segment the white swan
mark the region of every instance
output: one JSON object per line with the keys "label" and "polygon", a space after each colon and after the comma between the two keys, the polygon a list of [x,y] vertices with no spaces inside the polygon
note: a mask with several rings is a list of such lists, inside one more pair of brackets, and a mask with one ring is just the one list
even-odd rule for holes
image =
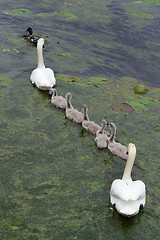
{"label": "white swan", "polygon": [[96,132],[96,136],[95,140],[94,140],[98,148],[107,148],[107,141],[109,137],[108,136],[104,130],[106,126],[106,121],[104,120],[102,120],[101,125],[102,125],[100,129]]}
{"label": "white swan", "polygon": [[128,157],[127,153],[126,155],[127,151],[127,147],[126,147],[123,145],[117,142],[115,142],[116,129],[116,125],[113,123],[108,123],[110,124],[106,124],[110,127],[111,131],[110,139],[109,137],[108,139],[108,146],[107,146],[110,151],[115,155],[119,156],[124,159],[127,159]]}
{"label": "white swan", "polygon": [[53,70],[49,68],[45,68],[43,57],[42,48],[44,44],[44,39],[42,38],[41,37],[38,41],[37,46],[38,64],[37,68],[36,69],[32,71],[30,78],[31,82],[36,85],[36,87],[42,90],[50,90],[56,83],[56,79],[55,79]]}
{"label": "white swan", "polygon": [[53,106],[58,107],[56,108],[66,109],[66,99],[61,96],[58,96],[57,91],[55,88],[52,88],[49,92],[50,95],[52,95],[51,100],[51,104],[52,102]]}
{"label": "white swan", "polygon": [[71,93],[67,93],[65,97],[66,97],[66,103],[67,101],[66,105],[66,109],[65,114],[66,112],[66,117],[71,120],[72,120],[77,123],[82,123],[83,119],[83,114],[76,109],[74,109],[71,103]]}
{"label": "white swan", "polygon": [[131,176],[131,172],[134,162],[136,155],[136,148],[134,144],[130,143],[128,146],[128,157],[124,172],[122,179],[123,180],[119,179],[114,180],[111,186],[110,195],[110,200],[112,205],[114,205],[118,212],[122,215],[129,217],[136,215],[139,211],[141,209],[145,206],[145,197],[146,193],[145,188],[145,184],[141,181],[140,180],[132,181]]}

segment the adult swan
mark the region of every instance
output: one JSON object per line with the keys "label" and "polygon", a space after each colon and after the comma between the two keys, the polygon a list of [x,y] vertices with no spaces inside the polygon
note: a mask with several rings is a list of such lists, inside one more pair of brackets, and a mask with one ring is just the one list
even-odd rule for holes
{"label": "adult swan", "polygon": [[134,162],[136,155],[136,148],[134,144],[130,143],[128,146],[128,157],[126,165],[122,179],[117,179],[113,181],[110,192],[110,200],[112,204],[113,205],[114,205],[118,212],[119,213],[125,216],[130,217],[136,215],[139,211],[139,210],[143,208],[145,204],[145,194],[146,196],[145,189],[145,184],[141,181],[140,180],[132,181],[131,176],[131,172]]}
{"label": "adult swan", "polygon": [[49,68],[45,68],[43,57],[42,48],[44,44],[44,40],[45,39],[41,38],[38,40],[37,47],[38,64],[37,68],[32,71],[30,78],[31,82],[36,85],[36,87],[42,90],[49,90],[53,87],[54,87],[56,83],[56,79],[55,79],[53,70]]}

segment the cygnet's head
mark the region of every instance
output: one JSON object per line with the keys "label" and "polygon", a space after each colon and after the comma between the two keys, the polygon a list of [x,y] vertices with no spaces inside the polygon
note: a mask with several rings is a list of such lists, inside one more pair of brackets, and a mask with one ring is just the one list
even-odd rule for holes
{"label": "cygnet's head", "polygon": [[106,120],[102,120],[101,123],[102,126],[106,126],[107,122],[106,124]]}
{"label": "cygnet's head", "polygon": [[57,90],[54,88],[53,88],[49,90],[49,95],[51,95],[56,96],[57,94]]}
{"label": "cygnet's head", "polygon": [[70,100],[72,96],[70,92],[69,92],[64,96],[69,100]]}
{"label": "cygnet's head", "polygon": [[86,110],[87,109],[87,105],[85,103],[82,107],[83,110]]}
{"label": "cygnet's head", "polygon": [[116,127],[117,126],[113,123],[107,123],[107,127],[108,125],[110,129],[115,129]]}

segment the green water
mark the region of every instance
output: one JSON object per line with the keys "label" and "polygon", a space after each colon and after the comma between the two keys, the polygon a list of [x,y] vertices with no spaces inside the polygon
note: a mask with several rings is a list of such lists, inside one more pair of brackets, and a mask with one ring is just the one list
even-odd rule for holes
{"label": "green water", "polygon": [[[118,42],[113,36],[102,33],[92,35],[89,28],[94,27],[100,29],[110,23],[114,13],[110,11],[109,5],[114,1],[105,1],[101,3],[94,1],[86,6],[84,1],[55,2],[48,1],[38,2],[20,1],[17,5],[10,1],[0,1],[1,7],[1,29],[0,82],[0,160],[1,164],[0,171],[0,239],[9,240],[33,240],[75,240],[106,240],[119,239],[154,240],[158,239],[160,206],[159,174],[160,166],[159,158],[160,138],[160,88],[152,87],[159,82],[148,82],[141,72],[140,80],[137,79],[137,72],[129,75],[131,69],[125,74],[116,71],[121,65],[111,58],[107,65],[118,75],[105,72],[99,73],[98,68],[105,65],[106,58],[93,51],[92,48],[106,50],[112,46],[118,48],[122,43]],[[145,209],[133,218],[124,218],[111,208],[109,197],[110,186],[113,180],[122,177],[126,161],[112,155],[107,149],[101,150],[95,146],[93,136],[82,129],[81,125],[72,122],[65,118],[64,111],[53,107],[48,92],[43,92],[32,86],[29,80],[30,73],[37,65],[36,47],[22,38],[27,27],[32,24],[38,36],[39,32],[46,40],[44,51],[45,64],[56,72],[58,94],[63,96],[68,92],[72,92],[72,105],[80,111],[83,104],[87,104],[90,119],[99,124],[103,118],[117,125],[117,141],[127,146],[128,142],[133,142],[137,149],[137,155],[132,174],[133,180],[140,179],[146,184],[147,192]],[[127,56],[132,56],[138,68],[141,59],[152,64],[148,49],[141,49],[137,56],[134,51],[128,51],[127,44],[123,43],[124,52],[127,52]],[[113,106],[121,103],[128,103],[134,108],[133,112],[111,110]],[[134,86],[139,83],[146,85],[149,91],[145,95],[134,94]],[[13,13],[12,9],[28,9],[33,13]],[[124,5],[124,0],[120,7],[127,8],[135,7],[136,4]],[[148,24],[142,17],[140,29]],[[89,34],[83,30],[87,21]],[[156,39],[151,46],[158,46]],[[42,14],[37,17],[38,13],[50,13],[50,15]],[[132,19],[133,15],[128,15],[128,20]],[[156,53],[156,49],[152,47],[152,52]],[[153,14],[153,7],[152,11],[147,14]],[[79,31],[75,29],[79,25]],[[158,72],[152,72],[157,76]]]}

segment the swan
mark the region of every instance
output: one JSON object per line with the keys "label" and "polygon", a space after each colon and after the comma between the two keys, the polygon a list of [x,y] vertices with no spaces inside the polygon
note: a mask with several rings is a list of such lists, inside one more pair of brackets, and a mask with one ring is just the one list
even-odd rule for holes
{"label": "swan", "polygon": [[136,155],[136,149],[135,144],[131,143],[129,144],[128,145],[128,157],[123,175],[122,179],[123,180],[119,179],[114,180],[111,186],[110,193],[110,200],[112,205],[117,209],[118,213],[127,217],[130,217],[136,215],[145,205],[146,192],[145,188],[145,184],[140,180],[133,181],[131,178],[131,172],[134,162]]}
{"label": "swan", "polygon": [[94,140],[98,148],[107,148],[107,141],[109,137],[108,136],[105,132],[104,130],[106,126],[106,121],[104,120],[102,120],[101,124],[101,128],[96,132],[96,136],[95,140]]}
{"label": "swan", "polygon": [[44,44],[44,40],[45,39],[41,38],[38,40],[37,47],[38,63],[38,67],[34,70],[32,72],[30,78],[31,82],[36,85],[36,87],[42,90],[50,90],[56,83],[56,79],[55,79],[53,70],[49,68],[45,68],[44,61],[43,62],[43,57],[42,48]]}
{"label": "swan", "polygon": [[89,120],[88,113],[87,115],[88,108],[86,104],[85,103],[82,107],[83,112],[84,116],[83,114],[84,117],[83,118],[82,127],[92,134],[95,135],[96,133],[100,128],[100,126],[95,123],[94,122]]}
{"label": "swan", "polygon": [[25,31],[29,33],[27,37],[27,40],[34,43],[37,43],[38,39],[34,34],[33,36],[33,31],[31,27],[30,27]]}
{"label": "swan", "polygon": [[71,120],[72,120],[77,123],[82,123],[83,119],[83,114],[77,110],[73,108],[72,104],[71,103],[71,97],[72,97],[71,93],[67,93],[66,96],[66,117]]}
{"label": "swan", "polygon": [[57,91],[55,88],[52,88],[49,92],[50,95],[52,95],[51,99],[51,103],[56,107],[59,108],[66,109],[66,99],[61,96],[58,96]]}
{"label": "swan", "polygon": [[107,124],[111,130],[111,134],[108,140],[107,146],[110,151],[115,155],[120,156],[122,158],[127,160],[128,157],[127,152],[127,147],[123,146],[123,145],[117,142],[115,142],[116,129],[116,125],[114,123],[110,123],[108,124],[107,122]]}

